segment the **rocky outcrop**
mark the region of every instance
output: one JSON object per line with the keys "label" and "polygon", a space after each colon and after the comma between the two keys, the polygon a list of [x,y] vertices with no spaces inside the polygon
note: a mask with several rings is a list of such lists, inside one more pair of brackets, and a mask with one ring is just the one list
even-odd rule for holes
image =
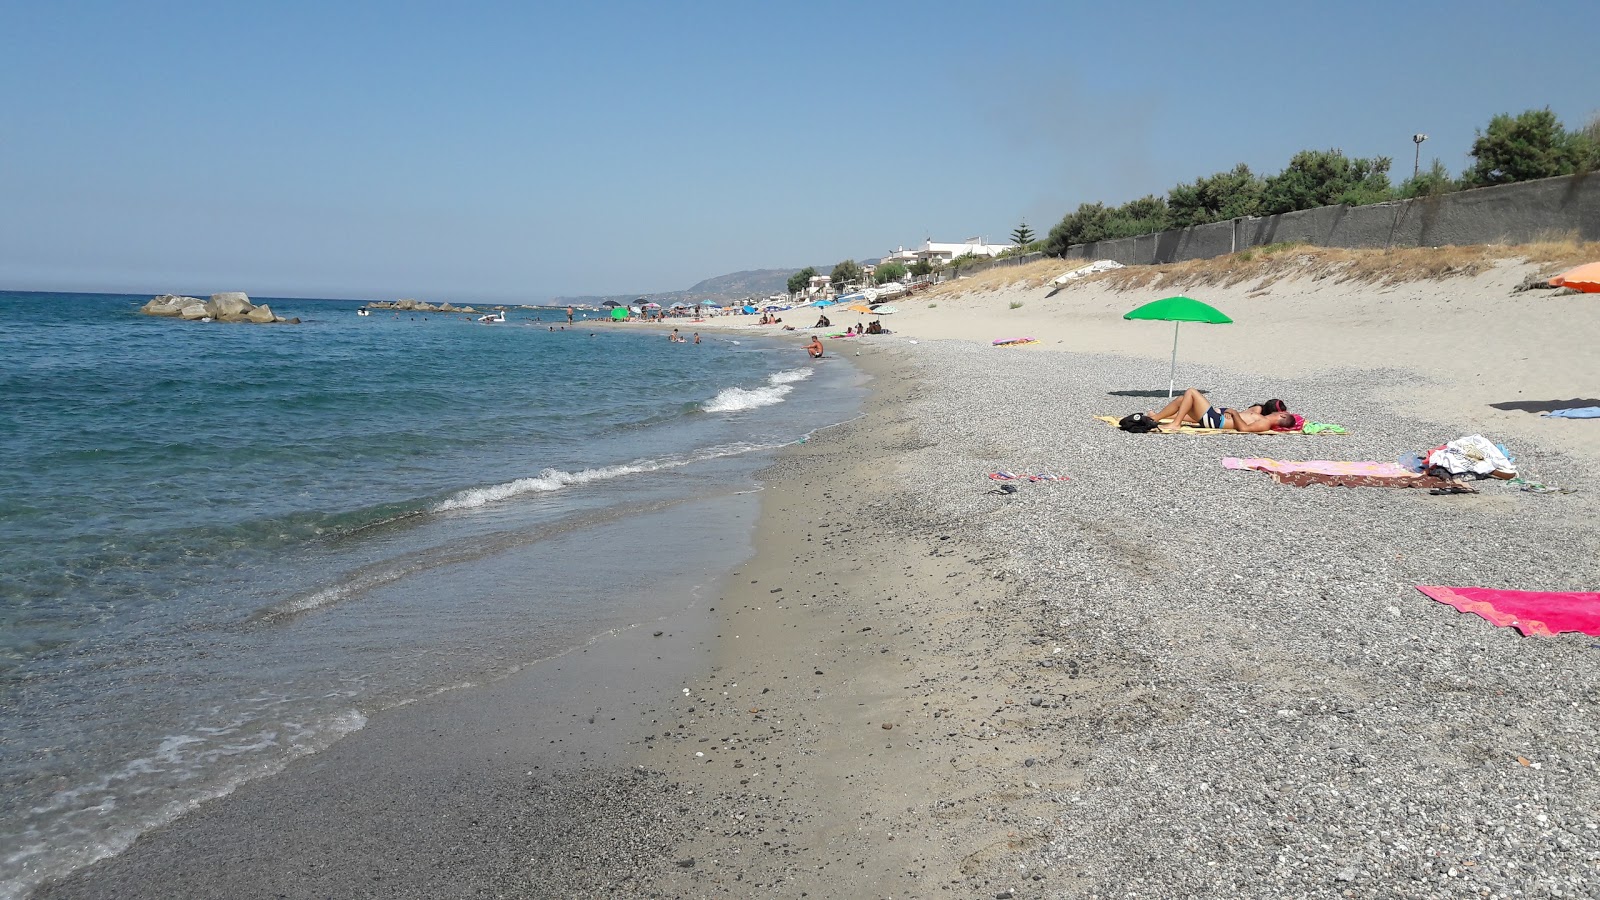
{"label": "rocky outcrop", "polygon": [[394,301],[373,301],[366,304],[367,308],[375,310],[387,310],[417,312],[465,313],[469,314],[478,312],[471,305],[458,307],[448,302],[437,305],[411,298],[404,298]]}
{"label": "rocky outcrop", "polygon": [[210,301],[207,305],[215,318],[226,320],[238,316],[247,316],[252,311],[253,307],[246,294],[239,292],[227,292],[212,295]]}
{"label": "rocky outcrop", "polygon": [[192,297],[166,294],[157,296],[141,307],[140,312],[151,315],[162,316],[179,316],[183,309],[192,306],[202,306],[205,301]]}
{"label": "rocky outcrop", "polygon": [[251,304],[246,294],[239,292],[225,292],[212,295],[208,302],[197,298],[170,294],[154,297],[140,308],[141,313],[155,316],[180,318],[189,321],[244,322],[261,324],[278,323],[299,324],[299,318],[286,319],[277,316],[268,306]]}

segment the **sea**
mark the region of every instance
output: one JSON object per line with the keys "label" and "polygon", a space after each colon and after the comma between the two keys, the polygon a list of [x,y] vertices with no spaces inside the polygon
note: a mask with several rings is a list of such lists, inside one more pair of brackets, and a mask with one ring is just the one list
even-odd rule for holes
{"label": "sea", "polygon": [[810,362],[796,342],[701,331],[701,343],[667,341],[672,326],[691,338],[694,322],[620,326],[584,310],[570,328],[563,310],[511,307],[501,325],[452,314],[379,311],[360,317],[361,300],[252,298],[300,325],[192,323],[138,314],[147,295],[0,292],[0,900],[24,897],[38,885],[126,848],[142,833],[356,731],[387,709],[496,680],[620,628],[635,627],[706,602],[705,587],[751,554],[758,474],[777,450],[858,415],[866,378],[844,358]]}

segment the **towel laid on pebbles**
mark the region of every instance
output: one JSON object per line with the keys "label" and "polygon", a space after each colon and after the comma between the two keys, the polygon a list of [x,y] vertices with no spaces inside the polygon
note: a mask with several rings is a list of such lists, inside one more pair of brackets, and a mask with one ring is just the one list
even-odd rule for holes
{"label": "towel laid on pebbles", "polygon": [[1581,419],[1600,418],[1600,406],[1591,406],[1576,408],[1560,409],[1542,413],[1543,417],[1551,417],[1575,419]]}
{"label": "towel laid on pebbles", "polygon": [[[1153,431],[1149,434],[1219,435],[1224,434],[1234,435],[1247,434],[1251,436],[1284,435],[1343,435],[1348,433],[1344,427],[1327,423],[1318,423],[1306,422],[1301,431],[1283,431],[1277,430],[1259,433],[1238,432],[1224,429],[1207,428],[1186,424],[1177,432]],[[1115,428],[1119,426],[1120,418],[1106,415],[1097,415],[1092,418],[1105,422]],[[1165,423],[1171,420],[1161,420]]]}
{"label": "towel laid on pebbles", "polygon": [[1050,481],[1063,481],[1070,480],[1068,476],[1060,476],[1047,473],[1029,474],[1017,474],[1006,471],[990,472],[987,476],[990,480],[1003,481],[1023,479],[1033,482]]}
{"label": "towel laid on pebbles", "polygon": [[1275,482],[1303,487],[1312,484],[1358,487],[1439,488],[1450,483],[1436,476],[1419,474],[1394,463],[1367,461],[1288,461],[1265,458],[1241,458],[1227,457],[1222,460],[1223,467],[1235,470],[1253,470],[1268,473]]}
{"label": "towel laid on pebbles", "polygon": [[1475,614],[1500,627],[1513,627],[1525,635],[1552,636],[1564,632],[1580,632],[1587,635],[1600,636],[1600,592],[1556,592],[1505,590],[1476,587],[1426,586],[1417,586],[1420,591],[1436,601],[1450,605],[1463,612]]}

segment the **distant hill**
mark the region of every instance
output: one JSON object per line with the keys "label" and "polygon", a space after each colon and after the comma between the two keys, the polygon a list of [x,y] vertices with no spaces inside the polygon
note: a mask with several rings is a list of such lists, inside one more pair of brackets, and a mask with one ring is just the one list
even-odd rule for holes
{"label": "distant hill", "polygon": [[[552,298],[548,304],[557,306],[569,304],[595,306],[609,300],[630,304],[643,296],[666,307],[676,302],[714,301],[720,303],[751,298],[764,298],[774,294],[787,293],[787,279],[801,268],[747,270],[721,275],[703,280],[684,290],[640,294],[567,296]],[[830,272],[834,266],[812,266],[816,271],[823,274]]]}

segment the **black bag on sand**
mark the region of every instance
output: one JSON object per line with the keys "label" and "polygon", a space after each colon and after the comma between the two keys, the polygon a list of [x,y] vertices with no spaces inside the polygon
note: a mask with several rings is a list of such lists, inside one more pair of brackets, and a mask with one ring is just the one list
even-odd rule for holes
{"label": "black bag on sand", "polygon": [[1143,413],[1135,413],[1124,417],[1119,421],[1118,426],[1121,430],[1132,433],[1146,433],[1157,430],[1160,422]]}

